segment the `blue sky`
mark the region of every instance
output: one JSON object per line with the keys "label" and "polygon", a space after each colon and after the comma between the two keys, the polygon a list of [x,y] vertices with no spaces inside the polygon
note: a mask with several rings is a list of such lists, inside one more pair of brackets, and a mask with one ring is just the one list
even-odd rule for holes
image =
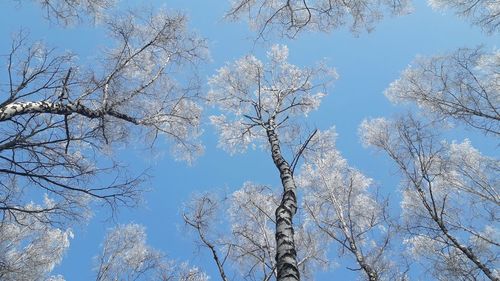
{"label": "blue sky", "polygon": [[[350,164],[374,179],[379,186],[397,200],[398,194],[398,179],[393,168],[387,159],[362,147],[358,138],[357,127],[364,118],[384,116],[390,116],[405,109],[390,104],[383,94],[384,90],[417,55],[430,55],[443,53],[461,47],[473,47],[484,43],[489,49],[497,47],[499,37],[483,35],[480,30],[457,18],[450,11],[446,14],[432,11],[422,0],[417,2],[411,15],[400,17],[383,19],[371,34],[363,33],[356,37],[343,28],[329,33],[313,33],[303,34],[294,40],[272,38],[268,44],[280,43],[289,45],[291,62],[300,65],[310,65],[325,58],[329,65],[335,67],[340,77],[329,90],[319,110],[309,116],[307,122],[312,126],[323,130],[335,125],[338,135],[337,144],[339,149]],[[106,231],[116,223],[136,222],[144,225],[148,231],[148,244],[167,253],[170,258],[189,261],[206,271],[217,280],[216,268],[205,251],[196,252],[191,236],[185,235],[179,209],[194,191],[225,189],[229,192],[240,188],[244,182],[249,180],[279,188],[279,178],[268,152],[250,150],[246,154],[230,156],[217,147],[217,137],[212,127],[206,123],[202,139],[206,149],[205,154],[191,167],[171,159],[167,152],[157,157],[156,152],[169,151],[165,143],[159,142],[153,156],[134,146],[130,149],[117,151],[120,159],[129,164],[132,170],[142,170],[151,166],[150,173],[153,177],[150,186],[153,190],[146,194],[143,206],[130,210],[122,210],[114,221],[104,220],[109,217],[106,209],[97,210],[95,216],[88,224],[75,227],[75,236],[63,262],[54,272],[65,276],[66,280],[84,281],[92,278],[92,257],[97,254]],[[227,22],[222,19],[229,1],[196,1],[192,0],[160,1],[151,1],[153,6],[182,10],[189,16],[191,28],[207,39],[210,50],[211,60],[200,67],[200,77],[207,78],[214,74],[216,69],[250,52],[263,59],[268,46],[262,43],[254,44],[255,35],[241,22]],[[107,42],[103,31],[97,26],[81,25],[69,28],[52,25],[43,19],[42,12],[28,1],[20,5],[15,1],[5,0],[0,2],[0,54],[7,54],[11,34],[22,28],[29,30],[33,40],[42,40],[59,50],[70,50],[77,53],[83,64]],[[319,280],[328,280],[335,276],[349,278],[353,274],[339,266],[335,271],[317,276]],[[474,145],[481,147],[481,138],[471,136]],[[213,108],[207,107],[206,114],[213,112]]]}

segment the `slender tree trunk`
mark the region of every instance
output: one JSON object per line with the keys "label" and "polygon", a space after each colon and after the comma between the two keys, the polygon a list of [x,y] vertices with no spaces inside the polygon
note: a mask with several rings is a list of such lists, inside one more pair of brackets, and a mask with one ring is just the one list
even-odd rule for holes
{"label": "slender tree trunk", "polygon": [[216,251],[215,246],[210,243],[204,236],[201,232],[202,231],[198,228],[199,235],[203,243],[211,250],[213,257],[214,260],[216,264],[222,280],[224,281],[228,281],[227,277],[224,270],[223,263],[224,262],[221,262]]}
{"label": "slender tree trunk", "polygon": [[[416,188],[422,200],[424,207],[426,208],[430,215],[441,231],[451,242],[453,246],[459,250],[470,260],[491,280],[496,281],[500,281],[500,279],[486,266],[472,250],[459,242],[456,237],[450,234],[442,218],[438,214],[438,212],[433,202],[432,201],[432,206],[428,203],[426,199],[424,190],[416,185]],[[427,180],[430,189],[431,181]]]}
{"label": "slender tree trunk", "polygon": [[378,275],[376,271],[372,268],[370,264],[367,263],[363,255],[359,249],[358,249],[356,244],[354,240],[352,238],[348,238],[350,246],[351,251],[353,252],[359,265],[362,269],[367,275],[369,281],[378,281]]}
{"label": "slender tree trunk", "polygon": [[276,255],[277,273],[277,281],[295,281],[300,280],[300,275],[297,263],[297,254],[294,241],[294,232],[292,220],[297,210],[296,187],[291,170],[289,165],[283,157],[281,153],[279,141],[278,137],[275,131],[275,127],[274,120],[271,119],[266,130],[268,139],[271,149],[273,162],[279,171],[283,189],[282,200],[275,213],[276,219],[276,239],[277,251]]}
{"label": "slender tree trunk", "polygon": [[453,244],[453,245],[461,251],[491,280],[495,281],[499,281],[500,279],[500,278],[496,277],[492,271],[483,263],[480,260],[471,249],[468,248],[461,244],[455,237],[450,234],[449,233],[446,227],[442,221],[436,221],[436,222],[442,231],[445,235]]}
{"label": "slender tree trunk", "polygon": [[[374,267],[366,261],[365,257],[360,249],[357,247],[356,240],[353,236],[352,229],[348,226],[348,222],[347,222],[343,213],[341,205],[333,195],[332,197],[334,202],[337,215],[339,218],[339,225],[343,234],[349,243],[349,247],[345,245],[347,249],[353,253],[355,257],[358,264],[361,268],[366,274],[369,281],[378,281],[379,279],[377,271],[375,271]],[[327,232],[333,239],[337,240],[333,233]]]}

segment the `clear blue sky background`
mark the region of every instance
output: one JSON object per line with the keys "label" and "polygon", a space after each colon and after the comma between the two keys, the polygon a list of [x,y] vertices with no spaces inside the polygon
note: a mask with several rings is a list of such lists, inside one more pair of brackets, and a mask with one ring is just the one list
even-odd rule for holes
{"label": "clear blue sky background", "polygon": [[[334,125],[339,135],[337,142],[339,149],[352,165],[374,179],[384,192],[391,193],[397,211],[398,181],[394,167],[383,157],[363,148],[358,140],[357,127],[364,118],[393,115],[404,108],[392,106],[383,95],[383,91],[417,55],[430,55],[442,53],[461,47],[473,47],[483,43],[490,49],[496,47],[499,38],[485,36],[478,29],[455,17],[451,11],[446,14],[434,12],[421,0],[414,4],[415,11],[409,16],[383,19],[372,33],[363,33],[357,38],[344,29],[327,34],[319,33],[304,34],[294,41],[278,39],[268,43],[283,43],[289,45],[291,62],[300,65],[309,65],[326,58],[329,65],[337,68],[340,78],[329,91],[319,110],[310,116],[307,120],[311,126],[324,130]],[[245,181],[249,180],[279,188],[279,178],[268,153],[256,150],[232,157],[217,147],[217,137],[210,125],[205,125],[203,139],[206,151],[193,167],[171,160],[167,152],[161,156],[151,155],[132,144],[130,149],[117,151],[121,160],[131,165],[131,169],[138,170],[151,167],[152,191],[146,194],[144,206],[131,210],[122,210],[115,221],[104,221],[108,216],[107,210],[98,210],[88,225],[77,226],[74,230],[75,236],[62,264],[55,269],[55,273],[64,275],[67,281],[82,281],[93,279],[92,258],[98,253],[106,231],[116,223],[136,222],[146,226],[150,245],[167,253],[170,257],[196,265],[209,273],[214,281],[218,279],[215,266],[206,251],[197,252],[190,236],[185,235],[179,209],[194,191],[225,189],[229,191],[239,189]],[[216,69],[250,52],[254,53],[262,59],[267,47],[253,42],[255,34],[249,31],[246,24],[227,22],[222,19],[228,5],[227,0],[197,1],[191,0],[161,1],[149,1],[155,6],[182,10],[188,15],[191,27],[208,40],[212,60],[200,68],[201,78],[207,78],[214,74]],[[91,57],[107,42],[104,34],[98,26],[81,25],[71,28],[61,28],[45,21],[39,8],[27,1],[21,5],[12,0],[1,0],[0,8],[0,54],[7,54],[12,34],[22,28],[30,30],[32,40],[42,40],[61,51],[70,50],[77,54],[82,62]],[[354,274],[340,266],[335,271],[318,275],[318,280],[353,279]],[[483,145],[481,137],[469,136],[477,147]],[[156,151],[169,150],[160,141]],[[491,145],[485,144],[489,151],[493,151]],[[3,84],[6,76],[0,77]]]}

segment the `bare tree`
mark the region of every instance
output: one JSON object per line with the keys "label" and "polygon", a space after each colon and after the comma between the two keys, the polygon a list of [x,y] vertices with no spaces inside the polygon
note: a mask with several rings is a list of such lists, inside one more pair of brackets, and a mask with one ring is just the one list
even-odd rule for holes
{"label": "bare tree", "polygon": [[[120,204],[130,205],[135,203],[140,191],[137,187],[145,177],[130,177],[113,159],[112,152],[119,144],[144,137],[147,143],[153,144],[159,134],[164,135],[172,142],[172,149],[176,159],[191,161],[201,150],[201,145],[197,142],[200,108],[196,103],[197,85],[195,80],[183,77],[187,84],[181,85],[174,80],[174,76],[186,74],[205,52],[204,41],[186,30],[185,16],[162,11],[155,15],[129,12],[105,22],[112,42],[93,62],[78,66],[72,54],[56,54],[56,49],[49,49],[39,42],[29,44],[25,35],[21,34],[13,41],[11,50],[6,57],[7,72],[6,83],[1,86],[0,113],[0,209],[4,220],[14,220],[18,212],[37,214],[37,218],[53,223],[55,218],[85,217],[90,203],[96,201],[107,204],[113,208]],[[53,204],[47,207],[27,208],[28,203],[43,194],[47,194]]]}
{"label": "bare tree", "polygon": [[366,0],[344,1],[322,0],[289,1],[281,0],[232,0],[230,9],[226,16],[231,19],[247,19],[251,27],[259,32],[259,37],[264,37],[265,33],[275,31],[279,34],[293,38],[302,31],[311,30],[315,30],[327,32],[345,25],[350,25],[351,31],[356,33],[364,29],[368,31],[372,30],[375,23],[383,17],[385,7],[393,14],[401,14],[408,13],[410,8],[409,1],[405,0],[388,0],[380,1]]}
{"label": "bare tree", "polygon": [[168,280],[191,281],[204,281],[208,280],[208,276],[194,267],[189,267],[187,263],[177,263],[173,261],[167,261],[162,253],[152,248],[146,244],[146,235],[145,230],[142,226],[135,224],[128,224],[119,226],[111,230],[107,235],[103,244],[103,249],[101,254],[96,258],[97,264],[96,272],[97,270],[96,281],[155,280],[168,281]]}
{"label": "bare tree", "polygon": [[[269,62],[265,65],[253,56],[247,56],[237,61],[233,64],[219,69],[217,74],[208,81],[212,89],[207,96],[209,100],[223,110],[226,114],[210,117],[220,134],[219,146],[233,153],[245,150],[249,144],[259,142],[271,152],[271,156],[280,176],[283,188],[282,199],[275,212],[277,253],[276,258],[277,280],[299,280],[299,272],[292,219],[297,210],[297,202],[296,185],[293,176],[293,170],[303,149],[298,149],[292,152],[291,158],[287,161],[280,147],[281,143],[296,139],[303,135],[304,127],[295,122],[293,117],[304,115],[317,108],[324,93],[314,93],[317,88],[325,86],[336,75],[333,71],[321,66],[315,68],[301,69],[287,62],[288,50],[285,46],[274,45],[268,53]],[[306,140],[303,146],[308,145]]]}
{"label": "bare tree", "polygon": [[391,84],[386,93],[390,100],[397,102],[413,102],[429,112],[434,113],[437,118],[452,119],[496,136],[500,135],[500,75],[499,71],[500,65],[500,51],[495,51],[488,53],[482,47],[472,49],[460,49],[451,54],[426,58],[419,58],[408,68],[403,72],[400,78]]}
{"label": "bare tree", "polygon": [[499,246],[497,225],[499,209],[499,168],[500,164],[497,160],[483,156],[466,141],[462,143],[449,143],[441,141],[436,133],[440,128],[415,120],[412,115],[392,122],[381,118],[363,122],[360,130],[365,143],[385,152],[394,160],[402,174],[404,187],[402,204],[405,228],[409,236],[406,243],[414,257],[430,261],[426,265],[433,274],[441,280],[474,280],[487,278],[491,280],[499,280],[498,265],[498,252]]}
{"label": "bare tree", "polygon": [[494,0],[478,0],[474,1],[460,0],[428,0],[429,4],[435,9],[442,10],[449,9],[453,9],[457,15],[471,21],[475,25],[479,26],[485,32],[491,34],[497,33],[500,25],[500,8],[498,2]]}

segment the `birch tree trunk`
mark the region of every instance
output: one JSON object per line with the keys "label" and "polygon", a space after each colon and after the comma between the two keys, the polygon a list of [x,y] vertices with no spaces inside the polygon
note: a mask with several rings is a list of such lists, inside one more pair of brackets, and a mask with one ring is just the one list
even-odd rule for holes
{"label": "birch tree trunk", "polygon": [[297,210],[297,206],[296,187],[290,167],[288,163],[283,157],[281,153],[279,140],[275,130],[275,124],[274,119],[270,119],[266,131],[269,143],[271,147],[272,158],[275,165],[279,171],[283,189],[283,193],[281,202],[275,212],[276,220],[276,249],[277,281],[285,281],[300,280],[300,276],[297,261],[297,254],[294,239],[294,232],[292,220]]}
{"label": "birch tree trunk", "polygon": [[444,220],[442,219],[442,215],[439,214],[436,205],[432,191],[432,182],[428,180],[426,175],[425,181],[427,181],[431,197],[431,203],[426,198],[425,191],[417,185],[415,184],[417,191],[420,196],[423,205],[428,212],[430,216],[444,235],[450,241],[452,245],[460,251],[482,271],[490,280],[495,281],[499,281],[500,279],[496,277],[494,272],[484,263],[480,259],[474,252],[472,248],[466,246],[459,242],[457,238],[449,232]]}
{"label": "birch tree trunk", "polygon": [[[355,256],[357,262],[362,269],[366,274],[368,278],[369,281],[378,281],[379,279],[378,274],[368,262],[366,261],[364,256],[360,249],[358,249],[358,248],[355,241],[352,237],[348,237],[349,245],[350,249]],[[342,228],[344,228],[345,224],[344,222]]]}

